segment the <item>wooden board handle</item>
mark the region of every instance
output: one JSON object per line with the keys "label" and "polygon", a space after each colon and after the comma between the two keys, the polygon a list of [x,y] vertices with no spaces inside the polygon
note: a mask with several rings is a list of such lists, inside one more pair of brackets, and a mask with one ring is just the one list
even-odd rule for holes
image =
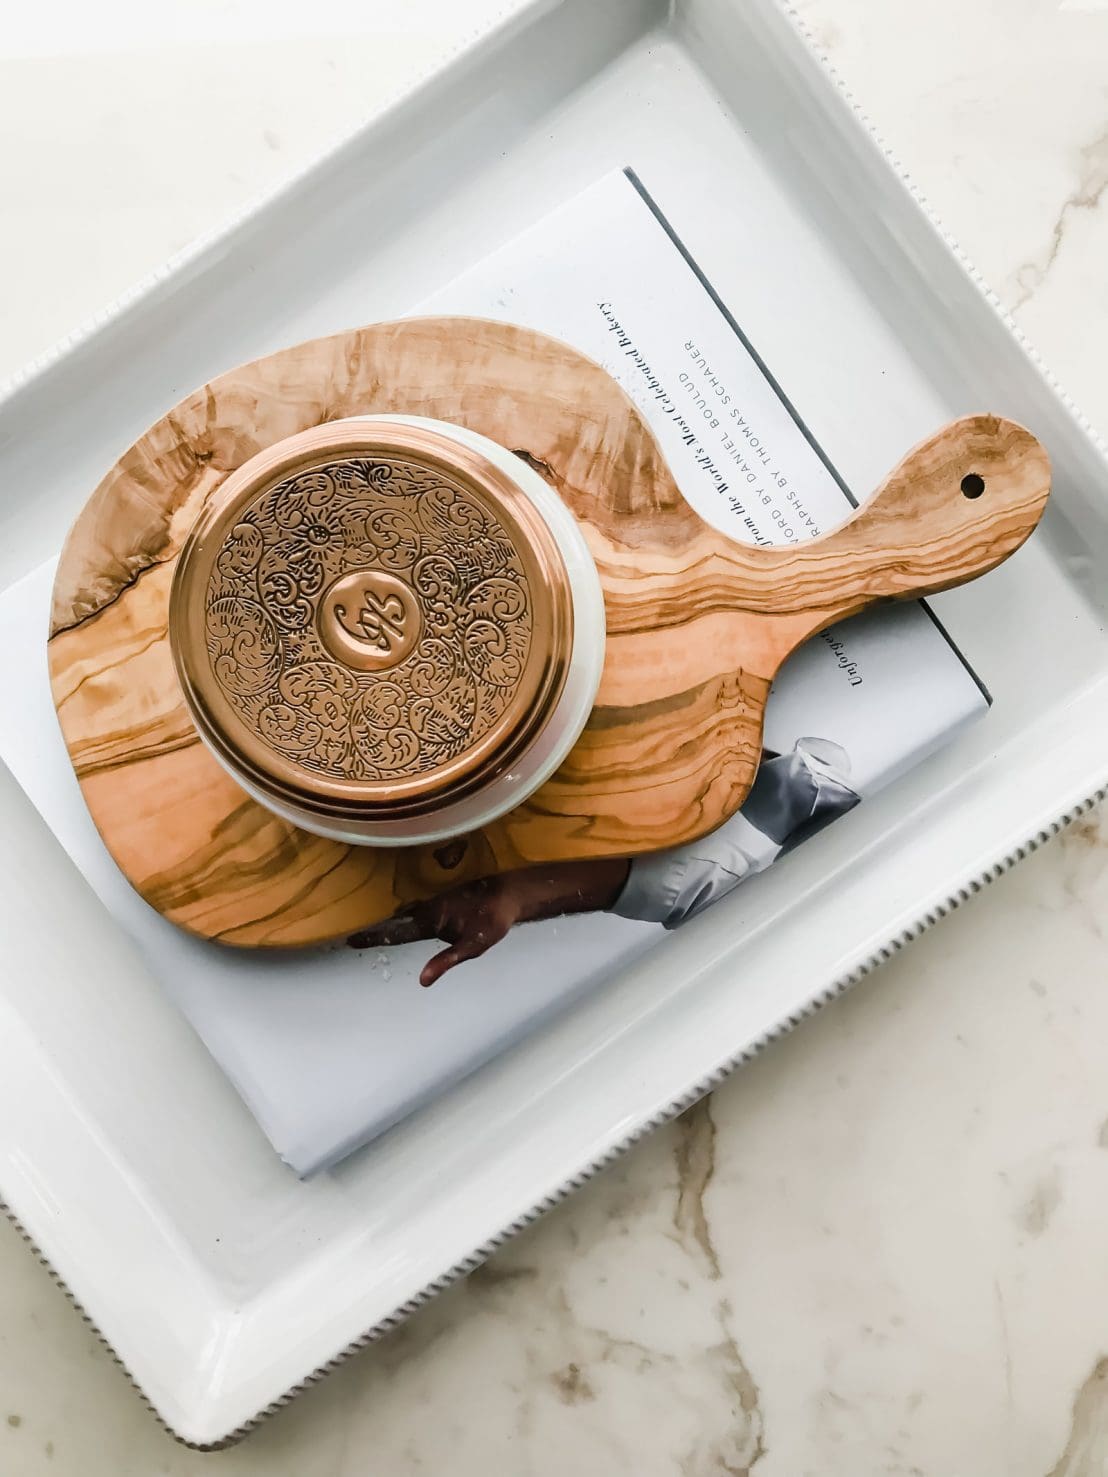
{"label": "wooden board handle", "polygon": [[956,420],[909,452],[870,499],[841,526],[803,546],[758,551],[768,555],[778,610],[813,617],[796,635],[800,640],[877,602],[925,596],[962,584],[996,567],[1023,544],[1039,522],[1050,492],[1050,461],[1041,443],[1019,424],[993,416],[979,415]]}
{"label": "wooden board handle", "polygon": [[999,565],[1025,541],[1041,518],[1050,492],[1050,463],[1043,445],[1019,424],[991,415],[973,415],[952,422],[908,453],[868,501],[837,528],[803,544],[765,547],[736,543],[713,530],[677,553],[655,556],[652,580],[642,580],[636,548],[609,543],[594,550],[606,589],[609,638],[644,629],[683,632],[692,617],[721,617],[743,611],[762,620],[762,648],[753,649],[750,626],[735,625],[734,649],[724,640],[727,661],[770,678],[791,650],[819,631],[878,602],[922,597],[967,582]]}

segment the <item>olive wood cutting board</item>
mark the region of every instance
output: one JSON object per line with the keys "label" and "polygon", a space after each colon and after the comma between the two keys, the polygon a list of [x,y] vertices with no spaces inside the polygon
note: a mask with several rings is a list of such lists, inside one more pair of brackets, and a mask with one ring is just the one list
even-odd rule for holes
{"label": "olive wood cutting board", "polygon": [[[380,324],[301,344],[232,370],[188,396],[129,448],[97,487],[70,532],[56,573],[48,654],[54,703],[85,801],[110,853],[144,899],[173,922],[201,936],[240,946],[300,946],[341,937],[390,915],[396,907],[467,880],[535,862],[636,854],[690,841],[717,827],[743,803],[759,762],[764,704],[778,666],[806,638],[878,600],[913,598],[962,583],[998,565],[1024,541],[1039,520],[1049,492],[1049,464],[1043,447],[1022,427],[988,414],[957,420],[911,453],[840,529],[801,545],[751,548],[705,525],[681,495],[652,435],[626,395],[598,365],[562,343],[512,325],[462,318],[423,318]],[[348,846],[296,829],[248,797],[203,746],[190,721],[175,672],[166,626],[176,557],[196,516],[227,475],[277,440],[325,422],[376,411],[430,416],[468,427],[517,452],[557,490],[579,521],[599,571],[608,618],[605,663],[592,718],[561,769],[519,808],[464,840],[413,847]]]}

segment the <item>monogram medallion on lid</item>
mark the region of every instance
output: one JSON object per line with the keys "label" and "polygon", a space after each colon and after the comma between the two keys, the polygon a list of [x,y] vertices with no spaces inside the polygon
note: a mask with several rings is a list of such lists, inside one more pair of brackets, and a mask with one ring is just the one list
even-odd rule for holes
{"label": "monogram medallion on lid", "polygon": [[357,671],[380,672],[396,666],[410,654],[419,639],[423,624],[421,609],[412,586],[390,574],[368,567],[343,575],[326,590],[318,609],[318,628],[321,641],[337,661]]}
{"label": "monogram medallion on lid", "polygon": [[227,478],[188,536],[175,576],[170,623],[175,659],[190,712],[205,742],[244,786],[278,810],[329,832],[331,824],[403,820],[457,802],[511,767],[534,743],[559,702],[574,638],[572,592],[559,545],[538,508],[499,462],[433,428],[436,424],[367,418],[314,428],[265,451]]}

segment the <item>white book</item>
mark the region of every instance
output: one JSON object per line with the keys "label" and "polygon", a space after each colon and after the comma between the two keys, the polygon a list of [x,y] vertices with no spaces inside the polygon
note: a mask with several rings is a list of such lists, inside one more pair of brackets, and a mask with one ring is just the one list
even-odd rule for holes
{"label": "white book", "polygon": [[[764,735],[768,756],[744,812],[695,845],[634,862],[614,910],[528,924],[427,992],[417,986],[419,970],[437,946],[426,943],[364,953],[338,949],[278,957],[204,944],[177,931],[143,903],[118,873],[87,815],[57,727],[46,673],[45,634],[53,567],[45,566],[0,595],[0,678],[10,699],[0,714],[1,755],[104,903],[133,936],[158,980],[212,1052],[277,1152],[301,1176],[333,1165],[536,1029],[659,941],[662,933],[722,897],[833,818],[860,803],[988,709],[988,695],[926,607],[915,603],[873,611],[811,641],[786,667],[769,697]],[[643,186],[629,172],[606,177],[467,272],[416,310],[494,317],[529,325],[566,340],[602,363],[635,400],[660,441],[681,492],[704,518],[737,539],[758,542],[799,541],[832,527],[849,513],[851,494],[772,374],[773,344],[749,345],[741,330],[741,305],[720,302]]]}

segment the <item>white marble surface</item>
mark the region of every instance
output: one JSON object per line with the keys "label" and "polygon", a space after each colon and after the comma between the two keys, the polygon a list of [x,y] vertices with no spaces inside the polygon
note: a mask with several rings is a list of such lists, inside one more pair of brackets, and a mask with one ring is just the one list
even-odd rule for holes
{"label": "white marble surface", "polygon": [[[293,1477],[598,1473],[694,1477],[755,1472],[763,1477],[1100,1477],[1108,1468],[1108,828],[1097,816],[1077,825],[581,1193],[382,1345],[354,1359],[231,1452],[206,1457],[180,1449],[156,1427],[103,1349],[9,1228],[0,1228],[0,1474],[10,1477],[225,1473]],[[490,0],[315,0],[308,6],[249,0],[41,1],[3,24],[0,51],[0,372],[18,366],[188,239],[360,119],[368,88],[399,87],[408,69],[449,48],[495,7]],[[1108,3],[1084,0],[802,0],[809,25],[890,143],[1095,424],[1108,432]]]}

